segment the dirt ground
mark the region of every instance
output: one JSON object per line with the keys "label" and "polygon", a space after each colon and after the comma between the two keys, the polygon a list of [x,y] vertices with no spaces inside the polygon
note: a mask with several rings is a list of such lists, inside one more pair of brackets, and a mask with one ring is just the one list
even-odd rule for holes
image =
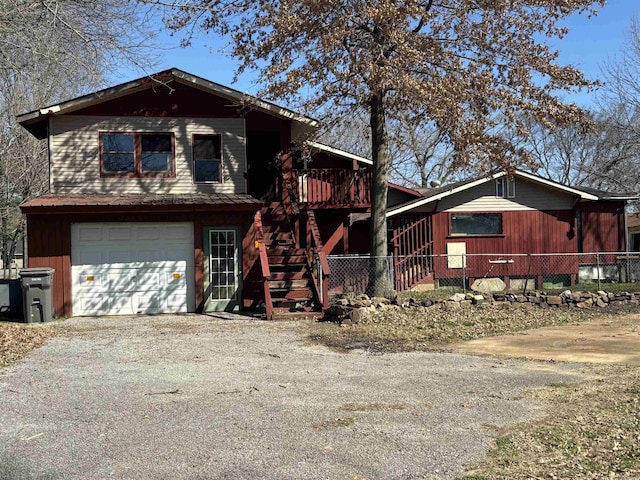
{"label": "dirt ground", "polygon": [[514,358],[524,358],[550,361],[600,363],[623,363],[629,365],[640,366],[640,314],[633,314],[625,316],[613,316],[586,321],[576,325],[567,325],[548,327],[524,331],[516,334],[476,339],[447,345],[447,350],[459,353],[504,356]]}

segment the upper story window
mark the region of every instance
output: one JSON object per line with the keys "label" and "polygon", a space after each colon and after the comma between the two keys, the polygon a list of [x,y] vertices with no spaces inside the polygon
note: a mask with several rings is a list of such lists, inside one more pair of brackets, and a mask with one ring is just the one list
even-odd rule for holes
{"label": "upper story window", "polygon": [[218,134],[212,135],[194,135],[193,140],[193,158],[194,182],[199,183],[222,183],[222,170],[221,166],[222,158],[222,137]]}
{"label": "upper story window", "polygon": [[170,177],[175,176],[174,160],[175,156],[174,138],[172,133],[100,133],[101,176],[153,177],[157,176],[164,177]]}
{"label": "upper story window", "polygon": [[498,235],[503,233],[502,217],[502,213],[481,213],[457,214],[451,214],[451,235]]}
{"label": "upper story window", "polygon": [[496,184],[496,197],[501,198],[515,198],[515,178],[512,176],[507,176],[505,177],[501,177],[495,180]]}

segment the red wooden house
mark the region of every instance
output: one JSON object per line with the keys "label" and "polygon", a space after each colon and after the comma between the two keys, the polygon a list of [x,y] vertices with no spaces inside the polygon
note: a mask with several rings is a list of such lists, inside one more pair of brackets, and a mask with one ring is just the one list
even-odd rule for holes
{"label": "red wooden house", "polygon": [[[584,255],[539,256],[533,260],[526,255],[555,254],[573,254],[599,252],[624,252],[626,248],[625,204],[636,195],[610,193],[582,187],[569,187],[517,169],[512,169],[449,185],[425,190],[422,197],[390,208],[387,213],[392,230],[396,289],[411,288],[419,283],[432,283],[461,278],[461,269],[470,285],[475,278],[502,277],[509,285],[509,279],[534,279],[538,289],[542,288],[546,277],[564,276],[571,285],[577,282],[580,267],[597,261]],[[611,255],[603,261],[615,262],[616,255]]]}
{"label": "red wooden house", "polygon": [[[297,149],[318,126],[315,120],[173,68],[163,72],[21,115],[17,120],[37,138],[48,140],[50,163],[50,192],[21,206],[27,220],[28,267],[54,267],[53,302],[57,316],[185,312],[265,308],[269,317],[275,307],[318,306],[327,301],[327,254],[368,253],[368,227],[365,218],[370,209],[371,160],[308,141],[303,149]],[[446,253],[451,243],[464,244],[468,253],[485,250],[540,251],[619,250],[625,247],[619,219],[624,199],[607,198],[596,193],[561,186],[521,172],[497,175],[424,193],[389,184],[389,218],[398,279],[400,288],[431,280],[440,272],[432,261],[417,269],[417,261],[426,254]],[[462,231],[483,215],[489,229],[499,223],[500,231]]]}

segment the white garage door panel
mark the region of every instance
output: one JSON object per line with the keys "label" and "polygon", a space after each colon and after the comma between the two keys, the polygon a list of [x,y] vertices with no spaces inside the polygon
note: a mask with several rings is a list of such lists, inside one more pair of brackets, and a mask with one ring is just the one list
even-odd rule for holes
{"label": "white garage door panel", "polygon": [[74,298],[74,309],[79,308],[81,311],[94,312],[93,315],[104,315],[109,314],[109,297],[106,295],[86,295],[82,294]]}
{"label": "white garage door panel", "polygon": [[175,313],[195,310],[195,286],[193,236],[193,225],[189,223],[106,223],[102,224],[72,224],[72,255],[73,309],[74,315],[121,315],[143,313]]}

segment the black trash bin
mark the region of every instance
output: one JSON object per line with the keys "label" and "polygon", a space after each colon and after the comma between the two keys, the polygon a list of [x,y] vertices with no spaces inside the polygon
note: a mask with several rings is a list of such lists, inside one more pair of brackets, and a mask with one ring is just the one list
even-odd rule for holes
{"label": "black trash bin", "polygon": [[52,304],[52,285],[54,270],[50,268],[26,268],[19,271],[21,281],[23,296],[24,321],[28,323],[39,322],[47,322],[51,321],[53,317]]}

